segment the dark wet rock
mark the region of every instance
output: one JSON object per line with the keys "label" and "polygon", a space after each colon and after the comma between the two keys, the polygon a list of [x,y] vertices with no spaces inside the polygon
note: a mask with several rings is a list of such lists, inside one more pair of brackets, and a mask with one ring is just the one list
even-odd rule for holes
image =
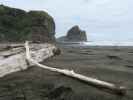
{"label": "dark wet rock", "polygon": [[51,93],[48,94],[48,98],[53,99],[63,100],[67,98],[69,95],[69,98],[72,92],[73,94],[73,92],[72,88],[63,86],[60,86],[56,88],[49,92]]}
{"label": "dark wet rock", "polygon": [[48,42],[55,41],[55,23],[53,18],[47,13],[43,11],[34,11],[26,12],[26,11],[14,8],[12,8],[2,5],[0,5],[0,42],[18,42],[28,40],[44,42]]}

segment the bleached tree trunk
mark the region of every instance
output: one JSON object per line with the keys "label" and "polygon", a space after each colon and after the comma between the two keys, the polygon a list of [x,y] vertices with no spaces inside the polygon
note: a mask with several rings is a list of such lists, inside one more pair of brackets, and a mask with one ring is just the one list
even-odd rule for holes
{"label": "bleached tree trunk", "polygon": [[25,43],[26,53],[26,58],[30,63],[34,63],[33,64],[45,69],[56,72],[63,74],[67,76],[75,78],[88,83],[97,87],[104,88],[102,89],[107,89],[114,93],[118,94],[123,95],[126,93],[126,88],[122,86],[116,86],[115,84],[103,81],[93,78],[89,77],[76,73],[72,70],[70,71],[66,69],[60,69],[51,67],[44,65],[41,64],[36,61],[37,60],[32,59],[31,54],[30,56],[30,51],[29,47],[28,42]]}
{"label": "bleached tree trunk", "polygon": [[[13,46],[15,45],[9,46],[11,47],[7,49],[7,48],[1,50],[0,53],[0,77],[2,77],[8,74],[19,71],[24,70],[31,66],[35,64],[31,63],[30,62],[30,66],[28,64],[27,66],[26,54],[24,44],[23,45]],[[31,56],[35,61],[40,62],[54,55],[53,50],[57,49],[54,45],[45,43],[46,44],[31,44],[30,47],[31,50],[30,53]]]}

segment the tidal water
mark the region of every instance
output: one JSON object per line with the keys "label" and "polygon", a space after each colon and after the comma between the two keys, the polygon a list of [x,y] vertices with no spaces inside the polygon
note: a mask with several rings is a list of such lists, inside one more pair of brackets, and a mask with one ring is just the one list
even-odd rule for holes
{"label": "tidal water", "polygon": [[85,42],[63,42],[62,44],[70,46],[133,46],[133,41],[89,41]]}
{"label": "tidal water", "polygon": [[83,45],[83,46],[87,46],[91,45],[94,46],[92,45],[97,46],[133,46],[133,41],[90,41],[86,42],[79,43]]}

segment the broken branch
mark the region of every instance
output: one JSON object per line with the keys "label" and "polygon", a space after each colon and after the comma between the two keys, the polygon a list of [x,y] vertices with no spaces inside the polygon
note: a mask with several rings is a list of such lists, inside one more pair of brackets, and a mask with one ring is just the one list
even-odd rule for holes
{"label": "broken branch", "polygon": [[44,65],[41,64],[36,61],[37,60],[32,59],[32,57],[30,55],[30,51],[29,47],[28,42],[25,43],[26,53],[26,58],[29,62],[33,63],[33,64],[45,69],[56,72],[63,74],[67,76],[75,78],[88,83],[96,86],[99,87],[107,89],[114,93],[118,94],[123,95],[126,93],[126,88],[122,86],[116,86],[115,84],[103,81],[93,78],[89,77],[76,73],[72,70],[73,71],[70,71],[66,69],[60,69],[51,67]]}

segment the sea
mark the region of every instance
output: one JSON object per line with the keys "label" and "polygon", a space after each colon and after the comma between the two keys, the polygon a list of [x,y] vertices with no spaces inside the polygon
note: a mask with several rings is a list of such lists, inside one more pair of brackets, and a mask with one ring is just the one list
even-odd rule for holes
{"label": "sea", "polygon": [[94,46],[92,45],[97,46],[133,46],[133,41],[89,41],[85,42],[81,42],[81,44],[84,44],[82,45],[87,46],[91,45]]}
{"label": "sea", "polygon": [[89,41],[85,42],[62,42],[62,44],[72,46],[133,46],[133,41]]}

